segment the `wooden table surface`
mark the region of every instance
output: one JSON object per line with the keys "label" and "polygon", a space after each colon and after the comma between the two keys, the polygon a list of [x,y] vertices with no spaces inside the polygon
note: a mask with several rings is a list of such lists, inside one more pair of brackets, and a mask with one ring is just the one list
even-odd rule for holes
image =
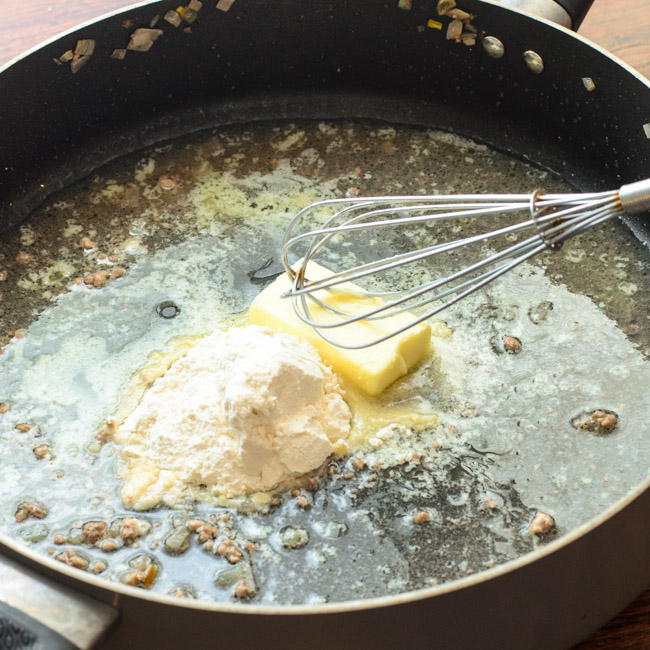
{"label": "wooden table surface", "polygon": [[[0,13],[3,17],[0,26],[0,66],[15,56],[54,35],[79,23],[110,11],[133,4],[133,0],[22,0],[0,0]],[[650,0],[596,0],[593,8],[580,29],[580,33],[612,52],[650,78]],[[574,650],[650,650],[650,586],[638,599],[606,626],[575,647]]]}

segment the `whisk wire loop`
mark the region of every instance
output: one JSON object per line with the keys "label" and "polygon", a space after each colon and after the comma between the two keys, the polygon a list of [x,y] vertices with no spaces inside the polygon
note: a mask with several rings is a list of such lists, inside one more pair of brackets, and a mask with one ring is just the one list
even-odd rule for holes
{"label": "whisk wire loop", "polygon": [[[301,210],[291,221],[284,236],[281,260],[291,280],[291,289],[283,295],[291,298],[294,310],[301,320],[315,329],[327,341],[342,348],[359,349],[380,343],[436,315],[546,249],[556,250],[568,239],[630,210],[629,205],[640,211],[648,205],[650,193],[650,179],[618,190],[578,194],[547,194],[540,189],[528,194],[501,195],[497,194],[372,197],[357,197],[319,201]],[[329,271],[324,274],[310,272],[310,263],[331,253],[330,246],[339,251],[330,260],[342,254],[339,239],[349,236],[365,236],[395,228],[395,238],[413,226],[426,226],[426,231],[417,231],[417,237],[435,239],[431,244],[373,259],[367,259],[346,269]],[[477,244],[484,253],[479,260],[431,279],[423,279],[405,287],[376,287],[364,288],[352,283],[371,279],[382,274],[389,274],[389,284],[404,265],[419,265],[432,262],[443,253],[453,255]],[[414,316],[371,340],[356,344],[332,338],[330,331],[361,321],[371,322],[398,316],[407,311]],[[517,212],[527,214],[527,219],[478,233],[471,232],[484,219]],[[436,242],[436,225],[457,219],[462,237],[449,241]],[[296,232],[301,223],[315,216],[320,217],[321,226],[308,232]],[[302,260],[293,267],[288,257],[297,246],[303,249]],[[493,245],[502,238],[513,241],[499,250]],[[626,207],[618,194],[625,188],[628,197]],[[518,241],[520,234],[531,230],[531,235]],[[321,213],[326,210],[334,211],[323,220]]]}

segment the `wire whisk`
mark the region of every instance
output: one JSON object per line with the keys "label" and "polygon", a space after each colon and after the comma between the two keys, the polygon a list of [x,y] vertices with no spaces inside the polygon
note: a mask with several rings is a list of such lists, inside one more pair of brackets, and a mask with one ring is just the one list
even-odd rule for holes
{"label": "wire whisk", "polygon": [[[640,213],[650,210],[650,178],[611,191],[576,194],[547,194],[540,189],[528,194],[488,194],[362,197],[325,200],[309,205],[296,214],[286,229],[280,260],[291,279],[292,287],[284,296],[291,299],[297,315],[329,342],[342,348],[359,349],[380,343],[436,315],[544,250],[560,248],[564,241],[615,217]],[[328,258],[328,248],[335,244],[338,251],[345,250],[345,237],[362,236],[360,249],[379,233],[395,229],[391,236],[399,237],[406,227],[426,225],[432,244],[362,262],[345,269],[324,272],[314,264],[316,256]],[[481,251],[489,250],[481,259],[443,275],[408,286],[377,290],[356,285],[357,280],[373,286],[373,275],[392,273],[390,282],[403,275],[402,266],[417,263],[430,262],[443,253],[462,255],[472,244],[479,244]],[[351,342],[332,337],[330,331],[358,322],[393,318],[396,326],[367,341]],[[522,212],[522,221],[482,232],[469,232],[500,215]],[[451,241],[437,242],[432,227],[451,220],[461,237]],[[331,214],[318,229],[295,233],[301,225],[321,218],[324,210]],[[300,247],[301,260],[292,267],[288,254]],[[506,248],[495,251],[488,248],[499,238],[506,238]],[[347,297],[351,308],[343,301],[330,300],[332,296]],[[397,317],[406,312],[413,315],[407,319]]]}

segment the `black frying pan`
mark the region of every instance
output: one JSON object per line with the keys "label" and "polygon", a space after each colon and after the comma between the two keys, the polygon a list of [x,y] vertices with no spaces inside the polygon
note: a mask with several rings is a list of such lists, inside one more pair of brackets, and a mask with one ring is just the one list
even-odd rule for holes
{"label": "black frying pan", "polygon": [[[172,32],[140,58],[112,59],[110,54],[125,44],[123,20],[145,25],[154,13],[163,13],[172,3],[149,3],[110,17],[49,44],[4,70],[0,76],[0,117],[3,163],[0,173],[1,229],[14,227],[49,195],[108,161],[147,145],[211,126],[288,118],[368,118],[449,130],[537,162],[584,190],[604,189],[650,176],[648,136],[650,92],[647,82],[574,34],[496,5],[467,1],[462,7],[476,14],[476,28],[503,41],[505,56],[493,59],[480,48],[457,47],[432,30],[418,31],[435,12],[428,4],[418,2],[408,13],[380,2],[357,3],[329,0],[315,8],[298,1],[279,3],[238,0],[227,13],[206,6],[189,35]],[[103,647],[173,647],[208,639],[238,647],[278,647],[290,643],[315,647],[380,647],[506,648],[567,647],[607,620],[647,584],[650,531],[637,523],[647,521],[650,495],[647,481],[589,526],[570,534],[538,553],[479,576],[403,596],[320,607],[275,608],[183,603],[106,583],[52,563],[2,536],[7,556],[118,609],[124,618],[119,628]],[[78,596],[82,625],[61,630],[59,608],[50,592],[30,608],[14,592],[37,594],[36,586],[24,586],[12,567],[5,568],[2,601],[13,606],[3,616],[35,634],[47,634],[16,611],[20,608],[87,648],[112,623],[113,615]],[[92,38],[98,43],[90,63],[76,75],[51,62],[80,38]],[[545,71],[536,75],[525,65],[522,54],[530,49],[542,57]],[[588,93],[581,79],[593,77],[599,92]],[[578,23],[581,17],[580,7],[568,7]]]}

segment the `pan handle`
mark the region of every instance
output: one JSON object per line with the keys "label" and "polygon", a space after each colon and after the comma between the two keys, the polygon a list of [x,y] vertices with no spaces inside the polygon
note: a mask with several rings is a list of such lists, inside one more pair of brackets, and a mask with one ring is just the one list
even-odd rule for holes
{"label": "pan handle", "polygon": [[547,19],[570,29],[577,30],[586,16],[594,0],[499,0],[502,4],[526,11],[535,16]]}
{"label": "pan handle", "polygon": [[0,648],[46,648],[50,650],[93,650],[118,620],[118,612],[111,607],[61,585],[24,567],[0,553]]}
{"label": "pan handle", "polygon": [[594,0],[556,0],[570,16],[572,23],[571,28],[575,31],[577,31],[588,12]]}

